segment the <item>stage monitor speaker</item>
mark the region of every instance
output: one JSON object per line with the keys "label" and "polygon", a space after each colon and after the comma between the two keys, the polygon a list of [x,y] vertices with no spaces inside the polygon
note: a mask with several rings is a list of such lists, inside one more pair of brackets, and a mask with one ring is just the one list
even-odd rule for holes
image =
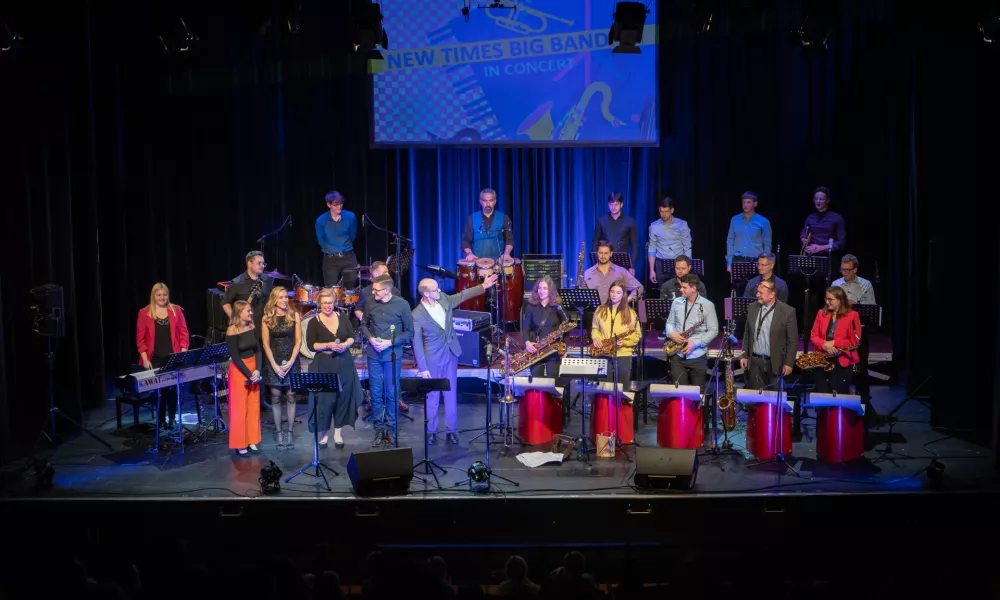
{"label": "stage monitor speaker", "polygon": [[43,336],[61,338],[65,336],[64,297],[63,289],[60,285],[50,283],[33,288],[29,292],[33,299],[30,309],[32,313],[33,323],[33,332]]}
{"label": "stage monitor speaker", "polygon": [[389,495],[407,491],[413,476],[413,457],[412,448],[407,447],[387,450],[379,450],[360,453],[352,453],[348,461],[347,470],[355,493],[360,496],[381,495]]}
{"label": "stage monitor speaker", "polygon": [[691,489],[695,485],[698,469],[698,461],[696,449],[676,449],[640,446],[635,448],[635,471],[634,480],[636,487],[654,489]]}
{"label": "stage monitor speaker", "polygon": [[484,327],[474,331],[454,331],[461,347],[461,353],[458,359],[458,365],[475,367],[478,368],[487,366],[487,357],[486,348],[489,336],[489,327]]}

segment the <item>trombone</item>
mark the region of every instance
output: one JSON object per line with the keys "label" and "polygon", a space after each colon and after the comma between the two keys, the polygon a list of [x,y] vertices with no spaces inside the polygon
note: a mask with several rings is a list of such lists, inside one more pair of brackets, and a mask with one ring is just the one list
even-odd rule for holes
{"label": "trombone", "polygon": [[[558,21],[570,26],[574,25],[573,21],[540,11],[527,6],[520,6],[520,12],[517,6],[508,10],[506,16],[500,16],[493,13],[499,9],[487,9],[487,16],[495,21],[498,26],[523,34],[535,34],[543,32],[548,29],[548,19]],[[537,20],[537,24],[517,19],[521,14],[533,16]]]}

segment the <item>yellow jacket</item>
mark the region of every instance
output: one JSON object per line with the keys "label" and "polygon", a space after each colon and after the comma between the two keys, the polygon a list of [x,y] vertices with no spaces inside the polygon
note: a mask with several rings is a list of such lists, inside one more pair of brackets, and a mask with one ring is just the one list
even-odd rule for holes
{"label": "yellow jacket", "polygon": [[614,332],[617,337],[626,332],[625,337],[619,337],[617,357],[631,356],[642,337],[641,326],[634,310],[628,307],[630,322],[628,326],[623,325],[621,316],[615,309],[603,311],[599,307],[594,314],[591,334],[593,342],[610,338],[612,319],[614,320]]}

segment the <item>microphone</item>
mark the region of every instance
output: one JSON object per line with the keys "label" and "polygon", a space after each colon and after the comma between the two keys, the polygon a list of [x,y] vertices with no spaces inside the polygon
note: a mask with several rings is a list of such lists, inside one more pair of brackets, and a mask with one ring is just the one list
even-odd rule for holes
{"label": "microphone", "polygon": [[569,321],[569,319],[565,312],[563,307],[562,307],[561,303],[555,303],[554,305],[559,313],[565,321]]}
{"label": "microphone", "polygon": [[828,251],[832,254],[833,243],[833,239],[832,236],[829,240],[829,246]]}
{"label": "microphone", "polygon": [[735,346],[738,342],[737,338],[730,332],[726,331],[726,340],[731,344]]}
{"label": "microphone", "polygon": [[364,228],[365,226],[366,217],[366,213],[363,213],[361,220],[362,227]]}

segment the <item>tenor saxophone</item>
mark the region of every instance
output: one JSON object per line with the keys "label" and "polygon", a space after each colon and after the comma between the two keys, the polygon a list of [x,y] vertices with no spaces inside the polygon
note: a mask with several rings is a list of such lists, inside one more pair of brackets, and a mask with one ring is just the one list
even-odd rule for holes
{"label": "tenor saxophone", "polygon": [[572,140],[577,139],[579,129],[582,125],[584,115],[590,100],[595,93],[601,93],[602,97],[601,108],[602,116],[614,127],[619,127],[625,124],[610,112],[610,105],[612,98],[612,90],[605,82],[593,82],[588,86],[575,106],[561,120],[558,128],[557,139],[564,140]]}

